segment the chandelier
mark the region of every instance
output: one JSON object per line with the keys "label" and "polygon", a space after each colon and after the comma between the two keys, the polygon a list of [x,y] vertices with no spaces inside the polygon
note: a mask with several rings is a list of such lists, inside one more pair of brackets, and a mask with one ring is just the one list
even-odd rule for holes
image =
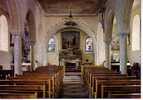
{"label": "chandelier", "polygon": [[65,24],[63,25],[70,26],[77,26],[77,22],[76,24],[73,20],[74,18],[73,17],[71,7],[69,10],[69,15],[67,19],[66,17]]}

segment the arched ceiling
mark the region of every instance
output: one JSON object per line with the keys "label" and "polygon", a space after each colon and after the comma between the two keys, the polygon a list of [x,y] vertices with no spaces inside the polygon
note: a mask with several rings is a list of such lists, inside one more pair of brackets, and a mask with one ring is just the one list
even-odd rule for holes
{"label": "arched ceiling", "polygon": [[108,0],[38,0],[44,10],[47,14],[67,14],[69,13],[69,9],[71,9],[72,13],[75,14],[96,14],[104,7],[105,3]]}

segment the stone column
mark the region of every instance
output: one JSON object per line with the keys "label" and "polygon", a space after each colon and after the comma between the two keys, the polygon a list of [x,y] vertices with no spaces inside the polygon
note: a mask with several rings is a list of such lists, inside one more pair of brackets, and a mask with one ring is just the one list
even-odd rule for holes
{"label": "stone column", "polygon": [[34,71],[33,70],[35,66],[34,61],[34,46],[35,42],[34,41],[30,41],[30,46],[31,44],[30,48],[31,46],[31,52],[30,56],[31,54],[30,61],[31,59],[31,64],[30,71]]}
{"label": "stone column", "polygon": [[130,34],[130,22],[132,7],[134,0],[113,0],[114,4],[114,10],[116,17],[118,29],[117,30],[119,31],[120,37],[120,70],[121,74],[126,74],[127,72],[127,64],[126,66],[127,60],[127,36],[129,32]]}
{"label": "stone column", "polygon": [[127,72],[127,33],[120,33],[120,68],[121,74],[126,74]]}
{"label": "stone column", "polygon": [[22,59],[21,53],[22,55],[21,41],[21,37],[20,33],[14,33],[14,75],[21,75],[22,73],[21,59],[22,61],[21,57]]}
{"label": "stone column", "polygon": [[108,41],[104,41],[105,43],[105,67],[110,69],[111,68],[110,65],[111,67],[110,54],[110,42]]}

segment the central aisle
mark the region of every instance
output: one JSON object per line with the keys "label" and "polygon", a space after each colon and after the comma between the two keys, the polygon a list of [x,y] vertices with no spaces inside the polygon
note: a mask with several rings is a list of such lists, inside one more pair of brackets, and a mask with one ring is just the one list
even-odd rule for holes
{"label": "central aisle", "polygon": [[89,98],[88,90],[86,86],[84,84],[82,79],[81,78],[80,73],[74,72],[70,72],[72,73],[66,73],[65,77],[64,75],[63,84],[63,90],[62,88],[61,98]]}

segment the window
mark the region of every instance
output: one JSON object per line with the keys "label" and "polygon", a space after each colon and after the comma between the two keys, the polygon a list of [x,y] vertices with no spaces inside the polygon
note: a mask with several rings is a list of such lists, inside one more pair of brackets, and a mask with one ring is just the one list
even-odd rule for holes
{"label": "window", "polygon": [[48,52],[54,52],[56,47],[56,43],[54,38],[53,37],[49,39],[48,46]]}
{"label": "window", "polygon": [[3,51],[8,51],[8,25],[6,17],[3,15],[1,15],[0,18],[0,50]]}
{"label": "window", "polygon": [[132,49],[133,51],[140,50],[140,19],[139,15],[135,15],[137,16],[134,16],[133,22],[132,33]]}
{"label": "window", "polygon": [[86,40],[86,52],[92,52],[93,50],[93,42],[92,38],[88,37]]}

